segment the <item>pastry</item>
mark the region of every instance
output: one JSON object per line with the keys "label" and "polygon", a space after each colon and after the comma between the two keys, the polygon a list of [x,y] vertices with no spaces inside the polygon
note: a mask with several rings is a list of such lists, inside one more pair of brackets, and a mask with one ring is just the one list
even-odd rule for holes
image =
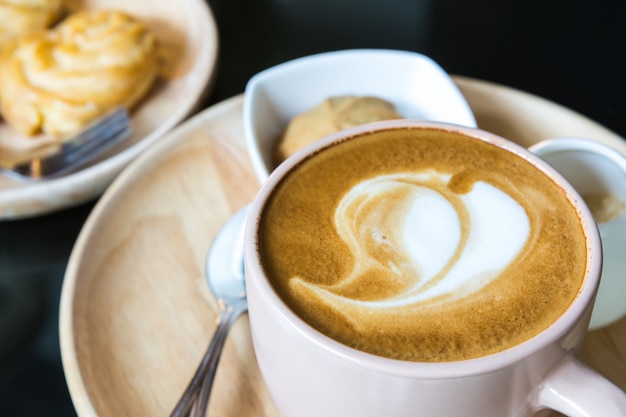
{"label": "pastry", "polygon": [[278,164],[301,148],[332,133],[354,126],[376,121],[403,118],[396,111],[394,105],[385,100],[375,97],[342,96],[327,99],[317,106],[308,111],[295,116],[289,123],[280,140],[275,155],[275,160]]}
{"label": "pastry", "polygon": [[0,0],[0,50],[10,41],[23,35],[34,31],[44,29],[50,26],[59,18],[63,5],[62,0]]}
{"label": "pastry", "polygon": [[610,193],[608,194],[598,194],[582,195],[583,199],[590,209],[597,223],[604,223],[616,219],[626,212],[626,203],[620,199],[620,197],[614,194]]}
{"label": "pastry", "polygon": [[41,131],[53,137],[64,138],[74,135],[93,120],[119,106],[133,107],[147,93],[158,75],[158,57],[157,44],[154,34],[138,20],[122,12],[106,10],[94,11],[82,11],[71,15],[52,30],[27,35],[12,43],[4,50],[0,59],[0,111],[10,126],[24,135],[33,135]]}

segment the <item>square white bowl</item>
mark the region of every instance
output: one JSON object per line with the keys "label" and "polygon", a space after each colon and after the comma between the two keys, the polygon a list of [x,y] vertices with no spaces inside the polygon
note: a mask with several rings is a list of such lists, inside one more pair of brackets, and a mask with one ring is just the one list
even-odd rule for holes
{"label": "square white bowl", "polygon": [[273,156],[278,137],[294,116],[312,108],[328,98],[345,95],[362,96],[374,96],[391,102],[401,116],[405,118],[444,122],[476,127],[475,118],[463,95],[446,72],[430,58],[421,54],[407,51],[374,49],[356,49],[329,52],[303,57],[274,66],[253,76],[246,85],[243,106],[243,121],[246,144],[258,179],[263,183],[274,167]]}

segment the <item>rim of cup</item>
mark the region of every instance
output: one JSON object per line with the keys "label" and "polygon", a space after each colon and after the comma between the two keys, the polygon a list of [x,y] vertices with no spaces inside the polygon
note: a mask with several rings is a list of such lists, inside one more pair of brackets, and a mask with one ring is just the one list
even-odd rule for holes
{"label": "rim of cup", "polygon": [[[624,173],[623,177],[626,178],[626,156],[615,148],[601,142],[586,138],[578,137],[556,137],[547,139],[529,147],[530,151],[550,163],[549,157],[567,153],[580,153],[585,152],[605,158],[613,164]],[[601,223],[607,225],[626,215],[626,213],[623,213],[614,219]],[[620,193],[620,197],[624,199],[624,194]]]}
{"label": "rim of cup", "polygon": [[581,151],[586,151],[596,153],[609,159],[621,167],[626,173],[626,156],[621,153],[616,149],[608,145],[598,141],[586,138],[578,137],[556,137],[541,141],[527,148],[532,152],[540,156],[544,156],[562,152]]}
{"label": "rim of cup", "polygon": [[454,132],[493,144],[518,155],[557,182],[576,210],[584,230],[587,244],[587,261],[586,276],[575,300],[555,322],[532,338],[504,351],[468,360],[444,362],[415,362],[386,358],[349,347],[319,332],[296,315],[276,293],[267,278],[257,257],[253,262],[246,261],[246,268],[250,268],[249,277],[258,276],[255,283],[261,288],[262,295],[291,327],[320,348],[359,366],[388,374],[411,377],[449,378],[482,374],[504,368],[530,356],[565,336],[568,331],[578,324],[584,314],[591,311],[593,298],[598,288],[602,259],[600,237],[594,219],[578,193],[560,173],[541,158],[522,146],[491,133],[479,129],[446,123],[402,119],[391,121],[377,122],[350,128],[326,137],[300,150],[276,168],[262,186],[251,206],[246,226],[246,236],[253,236],[245,241],[245,253],[258,257],[258,240],[257,235],[258,217],[272,192],[273,187],[280,182],[283,176],[302,161],[338,141],[347,140],[376,131],[390,129],[441,129]]}

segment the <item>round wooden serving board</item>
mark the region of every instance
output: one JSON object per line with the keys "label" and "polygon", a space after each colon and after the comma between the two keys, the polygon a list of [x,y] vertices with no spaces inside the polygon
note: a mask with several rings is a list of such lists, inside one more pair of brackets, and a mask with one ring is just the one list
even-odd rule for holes
{"label": "round wooden serving board", "polygon": [[[78,414],[82,417],[168,416],[186,386],[207,346],[213,329],[217,307],[204,278],[204,260],[214,235],[229,216],[252,199],[259,187],[245,149],[241,117],[243,97],[237,96],[203,111],[159,140],[120,174],[98,202],[80,234],[69,261],[61,298],[60,327],[62,356],[67,383]],[[513,89],[473,79],[454,77],[474,110],[479,126],[527,146],[544,139],[557,136],[584,136],[613,145],[626,153],[626,143],[622,138],[584,117],[558,105]],[[227,341],[215,383],[208,415],[226,417],[278,417],[261,378],[252,348],[248,321],[245,315],[236,324]],[[608,327],[589,333],[581,353],[583,360],[626,390],[626,318]]]}

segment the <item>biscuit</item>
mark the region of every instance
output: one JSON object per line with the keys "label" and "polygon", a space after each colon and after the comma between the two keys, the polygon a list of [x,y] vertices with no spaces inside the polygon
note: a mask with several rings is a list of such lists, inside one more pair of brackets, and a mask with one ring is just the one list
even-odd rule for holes
{"label": "biscuit", "polygon": [[385,100],[375,97],[341,96],[327,99],[315,107],[294,117],[289,123],[280,139],[275,154],[275,162],[278,164],[301,148],[332,133],[354,126],[377,121],[403,118],[396,111],[394,105]]}

